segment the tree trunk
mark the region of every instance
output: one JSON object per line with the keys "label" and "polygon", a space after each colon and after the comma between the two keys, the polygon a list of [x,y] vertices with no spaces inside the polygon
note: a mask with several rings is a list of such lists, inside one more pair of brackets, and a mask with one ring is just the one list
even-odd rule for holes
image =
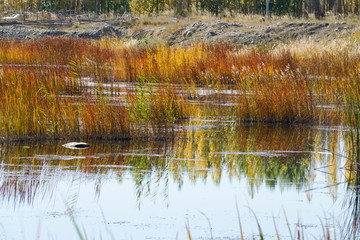
{"label": "tree trunk", "polygon": [[337,0],[337,5],[336,12],[340,14],[344,13],[343,12],[343,7],[342,0]]}
{"label": "tree trunk", "polygon": [[320,2],[320,0],[314,0],[314,9],[315,17],[316,19],[320,19],[324,17],[325,15],[322,9]]}
{"label": "tree trunk", "polygon": [[328,10],[331,11],[333,10],[335,4],[335,0],[328,0]]}
{"label": "tree trunk", "polygon": [[266,22],[270,21],[269,20],[269,0],[266,0]]}

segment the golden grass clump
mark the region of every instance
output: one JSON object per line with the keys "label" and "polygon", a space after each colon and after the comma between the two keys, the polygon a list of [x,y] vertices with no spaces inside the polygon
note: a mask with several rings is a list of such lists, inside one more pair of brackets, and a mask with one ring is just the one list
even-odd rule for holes
{"label": "golden grass clump", "polygon": [[73,138],[100,137],[104,138],[113,137],[121,138],[129,136],[131,126],[126,122],[127,114],[125,107],[111,107],[99,99],[95,99],[88,96],[82,97],[80,101],[67,97],[63,97],[64,92],[66,85],[65,77],[47,70],[41,74],[32,72],[9,72],[5,71],[1,77],[0,90],[0,121],[1,119],[0,135],[6,139],[31,139],[60,138],[69,137]]}
{"label": "golden grass clump", "polygon": [[[68,138],[83,139],[124,139],[140,137],[165,137],[164,132],[169,133],[171,129],[168,125],[183,117],[183,111],[178,99],[170,86],[158,86],[155,93],[151,87],[149,96],[142,100],[143,93],[139,92],[131,93],[130,100],[136,98],[124,105],[119,98],[112,98],[108,96],[100,81],[96,87],[87,88],[76,73],[71,73],[69,69],[55,69],[39,68],[34,72],[34,68],[28,69],[18,69],[12,67],[3,69],[0,79],[0,132],[1,140],[50,139]],[[137,111],[148,110],[150,117],[143,120],[137,115]]]}
{"label": "golden grass clump", "polygon": [[315,119],[320,116],[315,113],[316,110],[313,103],[314,99],[310,85],[306,78],[291,74],[274,74],[270,75],[260,74],[256,76],[247,77],[238,83],[238,87],[241,91],[246,93],[238,99],[239,103],[238,114],[241,120],[255,122],[280,122],[285,123],[302,122],[313,122],[321,119]]}

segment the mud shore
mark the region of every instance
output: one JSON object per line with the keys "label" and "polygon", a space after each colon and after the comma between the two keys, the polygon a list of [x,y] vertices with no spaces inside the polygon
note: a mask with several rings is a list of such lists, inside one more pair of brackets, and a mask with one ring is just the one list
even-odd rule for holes
{"label": "mud shore", "polygon": [[317,23],[313,22],[271,23],[267,24],[263,23],[230,23],[218,21],[219,22],[198,22],[183,24],[167,24],[163,26],[145,26],[141,27],[129,24],[125,25],[103,22],[85,25],[78,25],[74,27],[66,29],[43,28],[18,24],[2,26],[0,28],[0,38],[21,40],[34,39],[46,37],[55,37],[64,36],[80,38],[99,39],[105,37],[124,39],[128,40],[130,39],[143,40],[149,42],[161,42],[170,45],[178,44],[184,45],[199,41],[206,41],[210,42],[223,41],[229,41],[238,44],[264,44],[290,41],[295,39],[308,38],[315,40],[319,40],[323,39],[328,40],[345,37],[357,31],[357,24],[342,22],[321,22]]}

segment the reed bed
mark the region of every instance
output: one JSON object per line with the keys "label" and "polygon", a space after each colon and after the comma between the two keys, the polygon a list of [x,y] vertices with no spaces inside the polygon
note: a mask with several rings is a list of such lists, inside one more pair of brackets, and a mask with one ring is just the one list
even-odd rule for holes
{"label": "reed bed", "polygon": [[[78,137],[83,136],[90,138],[127,138],[140,135],[169,135],[173,130],[173,124],[180,120],[191,116],[194,109],[189,109],[188,100],[230,102],[235,104],[230,114],[239,121],[294,123],[326,123],[349,124],[350,118],[346,117],[347,96],[358,97],[360,93],[350,86],[358,86],[360,59],[360,45],[355,34],[352,38],[340,41],[314,43],[309,40],[276,46],[258,48],[254,47],[236,46],[225,42],[215,44],[199,43],[184,47],[160,45],[141,47],[130,47],[115,40],[104,39],[99,41],[67,38],[47,38],[39,40],[21,41],[1,40],[0,45],[1,82],[0,86],[1,100],[0,111],[1,129],[0,136],[5,139]],[[127,89],[125,99],[120,100],[119,87],[104,88],[105,84],[114,84],[118,82],[126,82],[134,84],[134,88]],[[219,94],[199,94],[200,88],[215,92],[222,90],[230,90],[234,93],[229,97]],[[88,87],[85,79],[90,79],[94,84]]]}
{"label": "reed bed", "polygon": [[[105,94],[100,84],[90,91],[84,88],[83,84],[74,73],[69,74],[61,70],[40,69],[36,71],[25,69],[15,71],[11,69],[4,69],[0,78],[0,122],[1,120],[0,131],[1,140],[22,140],[31,139],[35,140],[67,138],[74,139],[126,139],[140,137],[156,137],[165,136],[170,128],[164,128],[169,122],[173,123],[182,117],[179,101],[170,88],[158,87],[156,94],[152,95],[152,103],[142,102],[140,98],[140,93],[132,93],[129,99],[140,99],[129,101],[127,105],[123,105],[117,97],[112,99]],[[141,128],[142,120],[134,115],[141,104],[146,105],[149,111],[158,115],[147,119],[146,126]],[[152,132],[148,130],[151,125]]]}
{"label": "reed bed", "polygon": [[123,107],[112,107],[108,105],[100,97],[96,98],[91,98],[87,96],[82,97],[80,102],[74,99],[62,96],[71,85],[72,83],[67,83],[62,73],[50,71],[36,72],[20,72],[4,71],[1,77],[0,91],[1,97],[0,118],[2,123],[0,129],[1,136],[5,139],[23,140],[28,138],[33,139],[54,138],[73,137],[71,138],[109,136],[126,137],[129,135],[131,127],[126,121],[126,109]]}

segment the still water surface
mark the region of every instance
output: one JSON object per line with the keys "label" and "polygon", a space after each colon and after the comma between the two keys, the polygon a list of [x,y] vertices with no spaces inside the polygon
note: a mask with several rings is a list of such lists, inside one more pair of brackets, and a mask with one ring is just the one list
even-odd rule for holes
{"label": "still water surface", "polygon": [[54,142],[7,144],[1,145],[0,222],[0,239],[80,239],[76,230],[78,224],[83,237],[90,239],[187,239],[187,228],[193,239],[239,239],[241,235],[239,224],[240,218],[243,235],[247,238],[258,237],[259,232],[256,221],[260,223],[265,239],[277,239],[276,228],[282,239],[291,239],[297,229],[303,231],[308,240],[322,237],[323,227],[340,240],[351,226],[354,214],[352,205],[357,191],[345,181],[350,173],[346,171],[348,146],[345,131],[338,127],[290,126],[254,126],[211,118],[199,117],[178,126],[179,137],[172,141],[90,142],[90,149],[73,150],[62,147],[65,142]]}

